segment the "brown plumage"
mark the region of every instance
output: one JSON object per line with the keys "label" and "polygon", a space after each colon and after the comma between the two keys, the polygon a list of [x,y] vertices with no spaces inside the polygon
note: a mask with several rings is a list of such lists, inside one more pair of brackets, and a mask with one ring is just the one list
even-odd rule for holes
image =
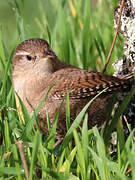
{"label": "brown plumage", "polygon": [[[130,79],[122,79],[107,75],[97,72],[90,72],[78,68],[68,64],[59,60],[55,54],[50,48],[48,44],[45,40],[39,39],[31,39],[23,42],[17,47],[14,53],[12,64],[13,64],[13,69],[12,76],[13,84],[15,91],[20,97],[23,101],[27,108],[30,114],[39,104],[45,95],[52,84],[54,84],[46,100],[39,113],[38,118],[40,128],[43,133],[47,133],[48,132],[47,128],[46,111],[47,110],[52,124],[58,109],[63,99],[67,92],[69,92],[70,98],[70,105],[71,117],[73,120],[82,109],[93,97],[104,89],[108,87],[108,89],[96,99],[95,99],[91,105],[87,110],[89,118],[89,128],[97,124],[99,127],[106,119],[106,114],[108,110],[109,104],[111,103],[114,92],[119,92],[131,85],[130,84]],[[61,110],[57,127],[57,134],[61,136],[65,135],[66,131],[65,116],[65,108],[66,102],[64,102]]]}

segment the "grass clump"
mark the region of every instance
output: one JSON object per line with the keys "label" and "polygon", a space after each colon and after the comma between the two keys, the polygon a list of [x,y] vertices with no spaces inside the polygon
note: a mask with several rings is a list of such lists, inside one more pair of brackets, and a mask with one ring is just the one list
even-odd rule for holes
{"label": "grass clump", "polygon": [[[61,144],[55,148],[54,147],[56,140],[55,134],[59,111],[55,118],[55,123],[49,135],[46,136],[42,135],[38,128],[34,128],[33,124],[36,120],[36,116],[41,106],[42,102],[32,118],[30,118],[25,107],[18,97],[21,107],[20,112],[23,112],[23,116],[17,114],[16,107],[15,98],[12,86],[11,77],[11,62],[14,49],[19,42],[25,39],[36,37],[44,38],[49,41],[53,49],[59,57],[69,63],[85,69],[91,69],[97,71],[102,71],[113,37],[113,6],[117,4],[117,1],[101,1],[92,7],[89,0],[84,1],[80,0],[76,1],[71,0],[63,1],[65,0],[56,1],[52,0],[30,1],[23,0],[13,1],[4,1],[1,7],[10,9],[12,15],[8,18],[14,23],[5,24],[1,19],[0,38],[0,122],[0,179],[17,179],[22,180],[26,178],[26,172],[20,152],[16,143],[21,140],[23,141],[25,160],[27,164],[29,173],[29,179],[72,179],[77,180],[81,179],[102,180],[122,180],[135,179],[135,174],[133,170],[135,165],[134,161],[135,153],[135,144],[133,139],[134,135],[134,129],[130,134],[126,142],[123,133],[123,126],[119,120],[127,102],[129,101],[132,91],[130,93],[113,117],[109,117],[112,121],[105,126],[100,133],[96,126],[88,131],[88,115],[85,113],[87,108],[94,99],[85,106],[72,125],[70,125],[70,117],[69,96],[67,95],[66,115],[67,133]],[[112,75],[113,71],[111,63],[122,56],[122,39],[120,35],[114,49],[107,73]],[[111,134],[114,130],[116,126],[114,135],[117,143],[110,143]],[[76,129],[83,119],[83,125],[79,132]],[[35,11],[28,12],[31,8]],[[11,32],[8,31],[9,26]],[[49,127],[49,118],[48,125]]]}

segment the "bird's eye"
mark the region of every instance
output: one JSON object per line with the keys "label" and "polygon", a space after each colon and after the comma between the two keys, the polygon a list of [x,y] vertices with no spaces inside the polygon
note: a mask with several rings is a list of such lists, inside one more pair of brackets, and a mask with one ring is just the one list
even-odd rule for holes
{"label": "bird's eye", "polygon": [[27,58],[27,60],[31,61],[32,57],[28,55],[26,56]]}

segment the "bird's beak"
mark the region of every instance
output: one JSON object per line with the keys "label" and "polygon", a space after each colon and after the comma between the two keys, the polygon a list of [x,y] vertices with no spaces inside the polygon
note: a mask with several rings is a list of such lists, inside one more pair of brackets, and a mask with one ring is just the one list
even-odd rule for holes
{"label": "bird's beak", "polygon": [[52,59],[56,58],[54,57],[56,56],[48,55],[47,54],[47,58]]}
{"label": "bird's beak", "polygon": [[49,58],[53,59],[57,57],[56,56],[53,52],[49,51],[47,52],[46,53],[46,57]]}

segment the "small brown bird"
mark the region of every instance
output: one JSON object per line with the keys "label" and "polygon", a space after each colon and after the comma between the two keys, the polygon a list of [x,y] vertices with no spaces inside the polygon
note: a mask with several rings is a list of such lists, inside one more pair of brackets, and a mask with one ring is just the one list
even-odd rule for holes
{"label": "small brown bird", "polygon": [[[111,103],[113,94],[116,92],[122,92],[130,83],[130,79],[122,79],[107,75],[97,72],[90,72],[78,68],[68,64],[59,60],[46,41],[42,39],[29,39],[19,44],[14,53],[13,60],[12,62],[13,66],[12,79],[15,92],[19,95],[22,100],[27,108],[29,113],[36,109],[39,104],[44,97],[51,85],[54,84],[45,102],[40,111],[38,116],[38,120],[40,128],[43,133],[48,133],[46,110],[47,110],[52,124],[57,111],[63,99],[67,92],[69,92],[70,100],[70,105],[71,117],[73,120],[82,109],[93,97],[104,89],[108,87],[108,89],[97,98],[95,99],[87,110],[89,122],[88,123],[89,128],[97,124],[98,126],[102,125],[106,118],[106,114],[108,110],[109,104]],[[66,132],[65,111],[66,100],[62,106],[60,113],[59,120],[57,126],[57,132],[58,136],[64,136]]]}

